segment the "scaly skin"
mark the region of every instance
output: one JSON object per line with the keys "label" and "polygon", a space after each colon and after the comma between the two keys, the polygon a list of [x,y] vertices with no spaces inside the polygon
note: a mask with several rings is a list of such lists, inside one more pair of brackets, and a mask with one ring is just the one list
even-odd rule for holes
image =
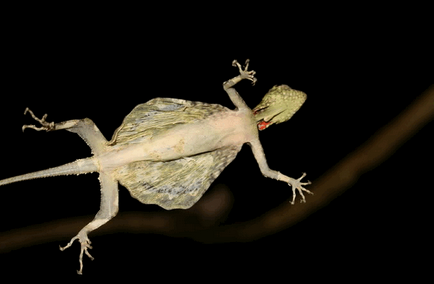
{"label": "scaly skin", "polygon": [[294,204],[297,190],[301,197],[301,202],[306,202],[303,192],[312,193],[303,187],[310,183],[301,181],[306,174],[297,179],[289,177],[269,168],[259,139],[258,130],[263,130],[274,124],[286,121],[299,109],[306,99],[306,95],[302,92],[294,90],[285,85],[275,86],[269,91],[258,106],[251,110],[232,86],[245,79],[256,82],[255,71],[248,71],[248,60],[244,69],[235,59],[232,65],[238,68],[241,74],[223,83],[223,87],[237,109],[231,110],[222,106],[188,101],[177,99],[157,98],[137,106],[125,119],[123,123],[116,131],[111,141],[107,141],[95,125],[90,119],[72,120],[56,123],[46,121],[46,114],[40,120],[28,109],[24,112],[30,114],[41,126],[25,125],[22,129],[30,128],[36,130],[54,131],[63,129],[78,134],[91,148],[93,156],[54,168],[7,179],[1,180],[0,185],[36,178],[94,172],[98,172],[101,185],[101,207],[94,219],[81,230],[62,250],[69,248],[76,240],[82,245],[79,258],[80,268],[77,273],[82,274],[84,253],[93,260],[88,250],[92,248],[87,234],[103,225],[118,213],[118,183],[122,184],[130,191],[132,196],[144,203],[158,204],[166,209],[188,208],[197,202],[221,171],[233,160],[243,144],[247,143],[251,148],[255,158],[263,175],[286,183],[292,187],[293,196],[290,202]]}

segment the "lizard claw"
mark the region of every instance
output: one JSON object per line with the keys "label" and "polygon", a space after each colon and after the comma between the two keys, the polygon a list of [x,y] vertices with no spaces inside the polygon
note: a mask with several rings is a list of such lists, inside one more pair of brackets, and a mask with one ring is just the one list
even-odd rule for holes
{"label": "lizard claw", "polygon": [[38,131],[44,130],[48,132],[49,131],[54,130],[55,126],[54,122],[49,123],[49,122],[46,121],[47,115],[46,113],[41,119],[37,118],[29,108],[26,108],[24,114],[24,115],[28,113],[32,116],[33,120],[34,119],[42,125],[41,127],[38,127],[34,125],[23,125],[22,128],[23,133],[26,128],[31,128]]}
{"label": "lizard claw", "polygon": [[251,81],[252,81],[253,86],[255,84],[257,80],[254,76],[256,73],[254,70],[248,71],[248,68],[250,60],[248,58],[245,63],[245,66],[243,70],[242,66],[236,61],[238,60],[233,60],[232,65],[233,66],[238,68],[242,79],[247,79]]}
{"label": "lizard claw", "polygon": [[91,245],[91,241],[88,239],[87,234],[83,232],[79,232],[76,236],[72,238],[70,242],[65,246],[64,247],[60,247],[60,250],[63,251],[71,246],[72,244],[75,240],[79,240],[81,247],[81,249],[79,257],[80,269],[76,272],[80,275],[82,275],[83,263],[83,256],[84,252],[91,260],[95,260],[94,259],[90,254],[88,250],[88,249],[92,249]]}
{"label": "lizard claw", "polygon": [[301,198],[300,203],[305,203],[306,201],[303,192],[304,191],[310,194],[314,194],[312,192],[304,188],[304,187],[302,186],[311,184],[311,182],[309,181],[305,182],[301,182],[301,178],[302,180],[306,175],[306,173],[303,173],[301,177],[295,180],[296,179],[291,179],[291,181],[289,183],[290,186],[291,184],[293,195],[292,201],[289,202],[293,205],[294,205],[296,196],[296,194],[295,190],[297,189],[302,199]]}

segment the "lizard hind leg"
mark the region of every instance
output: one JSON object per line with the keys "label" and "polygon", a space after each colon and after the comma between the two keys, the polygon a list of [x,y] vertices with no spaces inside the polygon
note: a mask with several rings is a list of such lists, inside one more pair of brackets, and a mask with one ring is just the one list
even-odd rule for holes
{"label": "lizard hind leg", "polygon": [[40,131],[42,130],[49,131],[54,129],[54,122],[49,123],[49,122],[46,121],[47,115],[46,113],[41,119],[40,119],[34,115],[34,113],[28,108],[26,108],[24,112],[24,116],[25,115],[28,113],[30,114],[32,118],[41,124],[41,127],[38,127],[34,125],[23,125],[22,128],[23,133],[25,129],[28,128],[35,129],[33,130]]}
{"label": "lizard hind leg", "polygon": [[83,263],[83,253],[87,253],[86,254],[91,260],[95,260],[94,259],[90,254],[88,250],[93,248],[90,245],[91,243],[87,235],[87,232],[82,229],[76,236],[71,239],[71,240],[66,246],[62,247],[60,245],[60,250],[62,251],[68,248],[72,245],[75,240],[79,240],[81,247],[81,249],[79,257],[80,269],[76,272],[80,275],[82,275]]}
{"label": "lizard hind leg", "polygon": [[22,128],[23,131],[28,128],[30,128],[39,131],[44,130],[48,132],[58,130],[67,130],[71,132],[76,133],[86,142],[91,149],[93,154],[100,154],[106,149],[107,141],[103,135],[96,126],[93,121],[87,118],[81,119],[70,120],[62,122],[57,123],[51,122],[46,122],[47,114],[46,114],[40,119],[34,115],[34,113],[28,108],[26,108],[24,114],[29,113],[33,119],[37,121],[41,126],[29,125],[24,125]]}
{"label": "lizard hind leg", "polygon": [[72,238],[70,242],[65,246],[60,248],[61,252],[62,251],[70,247],[76,239],[80,242],[81,248],[79,257],[80,269],[76,272],[81,275],[83,268],[83,258],[84,252],[92,261],[93,259],[88,250],[92,248],[90,245],[91,243],[88,237],[88,233],[92,232],[109,221],[117,214],[118,210],[118,182],[109,175],[104,173],[100,173],[101,193],[101,202],[100,209],[93,220],[83,228],[79,232],[76,236]]}

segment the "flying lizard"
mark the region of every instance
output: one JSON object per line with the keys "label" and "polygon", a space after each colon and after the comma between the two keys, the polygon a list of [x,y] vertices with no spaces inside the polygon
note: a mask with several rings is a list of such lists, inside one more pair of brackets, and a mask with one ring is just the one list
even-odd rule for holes
{"label": "flying lizard", "polygon": [[115,132],[111,140],[107,141],[93,122],[88,118],[57,123],[46,121],[47,114],[39,120],[28,107],[25,111],[41,125],[24,125],[22,129],[30,128],[36,130],[54,131],[63,129],[78,134],[91,148],[92,156],[57,167],[1,180],[0,185],[37,178],[98,172],[101,186],[101,200],[100,209],[93,220],[78,232],[66,246],[59,248],[63,251],[78,240],[81,246],[79,258],[80,268],[77,273],[82,274],[84,253],[93,260],[88,250],[91,248],[88,234],[113,218],[118,213],[118,183],[127,188],[133,197],[145,204],[156,204],[166,209],[186,209],[195,204],[228,164],[234,159],[244,143],[249,145],[263,175],[286,183],[292,187],[292,205],[298,192],[301,197],[301,202],[306,202],[303,192],[312,193],[303,187],[310,183],[300,181],[304,178],[305,172],[299,179],[294,179],[269,168],[259,139],[258,132],[276,124],[289,120],[302,105],[306,99],[306,93],[292,89],[286,85],[273,86],[254,110],[249,108],[233,86],[244,79],[256,82],[255,71],[248,71],[248,59],[244,68],[234,59],[233,66],[238,67],[239,75],[223,83],[223,87],[236,108],[232,110],[221,105],[167,98],[156,98],[135,107],[124,119],[123,123]]}

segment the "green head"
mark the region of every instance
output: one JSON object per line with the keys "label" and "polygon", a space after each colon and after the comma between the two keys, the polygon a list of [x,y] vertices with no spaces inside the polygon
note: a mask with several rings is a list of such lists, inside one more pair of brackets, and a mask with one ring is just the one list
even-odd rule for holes
{"label": "green head", "polygon": [[305,93],[300,91],[295,90],[286,85],[282,85],[278,86],[275,86],[269,90],[260,103],[260,104],[253,109],[253,113],[255,116],[259,130],[263,130],[274,124],[278,124],[289,120],[299,109],[305,101],[307,97]]}

